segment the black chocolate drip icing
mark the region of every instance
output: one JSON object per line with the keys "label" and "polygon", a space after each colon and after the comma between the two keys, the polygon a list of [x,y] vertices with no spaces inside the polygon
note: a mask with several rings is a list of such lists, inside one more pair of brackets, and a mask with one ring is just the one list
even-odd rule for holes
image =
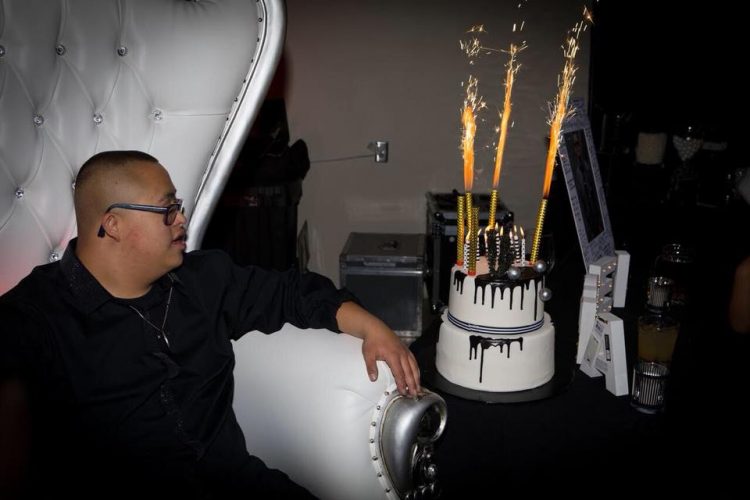
{"label": "black chocolate drip icing", "polygon": [[472,335],[469,337],[470,345],[469,360],[476,359],[477,355],[477,348],[481,346],[480,370],[479,377],[479,382],[482,383],[483,373],[483,369],[484,351],[492,347],[499,347],[499,352],[502,354],[505,347],[507,346],[507,358],[510,358],[510,354],[511,344],[518,341],[520,350],[523,351],[523,339],[522,337],[510,339],[498,339],[488,338],[477,335]]}
{"label": "black chocolate drip icing", "polygon": [[[525,294],[526,290],[530,290],[533,281],[534,287],[534,293],[531,295],[534,303],[534,319],[537,319],[538,309],[537,297],[539,285],[541,280],[538,275],[529,277],[523,276],[517,280],[503,279],[494,278],[491,274],[485,274],[475,277],[474,303],[477,303],[479,288],[482,292],[482,297],[481,304],[485,305],[485,289],[488,284],[491,288],[491,308],[495,308],[495,303],[496,289],[500,288],[500,299],[502,302],[506,288],[510,290],[510,302],[509,306],[512,311],[513,307],[513,291],[517,286],[521,286],[521,300],[520,309],[524,310]],[[463,293],[463,278],[466,276],[461,273],[461,293]],[[460,272],[456,270],[456,275]]]}
{"label": "black chocolate drip icing", "polygon": [[454,274],[453,283],[456,287],[456,290],[460,292],[462,295],[463,291],[463,285],[466,274],[459,270],[456,270]]}

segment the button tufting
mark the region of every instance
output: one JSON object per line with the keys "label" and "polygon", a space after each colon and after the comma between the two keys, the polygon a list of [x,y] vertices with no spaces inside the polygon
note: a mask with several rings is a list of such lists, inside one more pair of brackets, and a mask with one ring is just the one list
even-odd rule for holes
{"label": "button tufting", "polygon": [[72,189],[75,190],[76,186],[76,183],[74,179],[71,184]]}
{"label": "button tufting", "polygon": [[44,122],[44,117],[41,115],[34,115],[33,118],[33,122],[35,126],[41,126]]}
{"label": "button tufting", "polygon": [[60,56],[64,55],[66,51],[66,47],[62,44],[58,44],[55,48],[56,53]]}
{"label": "button tufting", "polygon": [[20,199],[24,197],[24,190],[21,188],[17,188],[17,191],[16,189],[15,194],[16,198]]}
{"label": "button tufting", "polygon": [[5,55],[6,51],[5,47],[2,45],[0,45],[0,57],[3,57]]}
{"label": "button tufting", "polygon": [[162,110],[158,109],[156,109],[152,112],[153,120],[156,121],[161,121],[163,118],[163,114]]}
{"label": "button tufting", "polygon": [[128,48],[125,46],[121,46],[117,48],[117,54],[122,57],[123,56],[127,55],[128,52]]}
{"label": "button tufting", "polygon": [[96,125],[100,125],[103,121],[103,118],[101,114],[97,113],[93,115],[93,120]]}
{"label": "button tufting", "polygon": [[49,262],[55,262],[59,260],[60,260],[60,256],[58,252],[54,251],[50,254],[49,258]]}
{"label": "button tufting", "polygon": [[437,467],[435,464],[431,464],[429,465],[428,465],[424,472],[427,479],[432,480],[436,479],[437,473]]}

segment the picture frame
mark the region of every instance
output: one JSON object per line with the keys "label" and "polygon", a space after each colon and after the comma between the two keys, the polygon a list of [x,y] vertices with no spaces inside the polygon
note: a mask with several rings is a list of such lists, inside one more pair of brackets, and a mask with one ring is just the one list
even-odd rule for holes
{"label": "picture frame", "polygon": [[624,396],[629,394],[627,372],[624,326],[622,319],[610,313],[602,313],[596,317],[591,336],[589,338],[580,368],[585,373],[593,378],[605,375],[605,387],[616,396]]}
{"label": "picture frame", "polygon": [[605,256],[615,255],[614,240],[590,124],[580,100],[572,104],[573,113],[563,122],[558,150],[558,154],[565,181],[585,268]]}

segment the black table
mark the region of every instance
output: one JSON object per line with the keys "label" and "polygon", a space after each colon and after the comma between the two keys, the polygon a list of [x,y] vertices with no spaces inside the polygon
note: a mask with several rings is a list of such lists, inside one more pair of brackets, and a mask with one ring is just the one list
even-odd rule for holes
{"label": "black table", "polygon": [[[518,403],[490,403],[459,397],[443,390],[436,384],[435,347],[439,333],[440,320],[436,316],[411,347],[420,366],[424,386],[441,395],[448,404],[448,421],[445,432],[436,445],[436,462],[444,499],[499,498],[503,496],[547,493],[591,496],[631,494],[651,496],[658,493],[688,492],[699,486],[712,488],[713,493],[728,492],[742,482],[745,471],[748,437],[744,407],[748,387],[737,384],[713,386],[715,378],[698,383],[685,374],[686,361],[674,374],[682,373],[681,379],[669,380],[666,412],[653,415],[641,413],[631,407],[628,396],[616,397],[605,388],[604,377],[591,378],[579,370],[575,362],[575,340],[577,336],[577,309],[567,292],[547,307],[556,326],[556,361],[555,388],[542,398]],[[615,312],[625,319],[629,375],[636,350],[635,315],[624,309]],[[741,454],[736,460],[731,454]]]}

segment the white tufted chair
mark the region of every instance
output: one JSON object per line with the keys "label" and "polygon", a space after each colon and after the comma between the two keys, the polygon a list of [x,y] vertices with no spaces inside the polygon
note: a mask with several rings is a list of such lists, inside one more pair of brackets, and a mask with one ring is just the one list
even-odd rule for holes
{"label": "white tufted chair", "polygon": [[[113,149],[138,149],[154,155],[167,167],[190,215],[190,249],[197,248],[241,146],[265,94],[282,51],[285,21],[282,0],[0,0],[0,294],[11,288],[36,265],[57,260],[76,231],[72,200],[73,182],[79,166],[95,152]],[[441,435],[446,419],[445,402],[431,392],[416,402],[397,395],[388,367],[380,363],[380,379],[374,384],[367,379],[359,340],[322,331],[302,332],[289,326],[269,337],[252,331],[234,346],[237,355],[235,408],[251,451],[322,498],[360,499],[422,496],[434,488],[434,469],[430,461],[431,443]]]}

